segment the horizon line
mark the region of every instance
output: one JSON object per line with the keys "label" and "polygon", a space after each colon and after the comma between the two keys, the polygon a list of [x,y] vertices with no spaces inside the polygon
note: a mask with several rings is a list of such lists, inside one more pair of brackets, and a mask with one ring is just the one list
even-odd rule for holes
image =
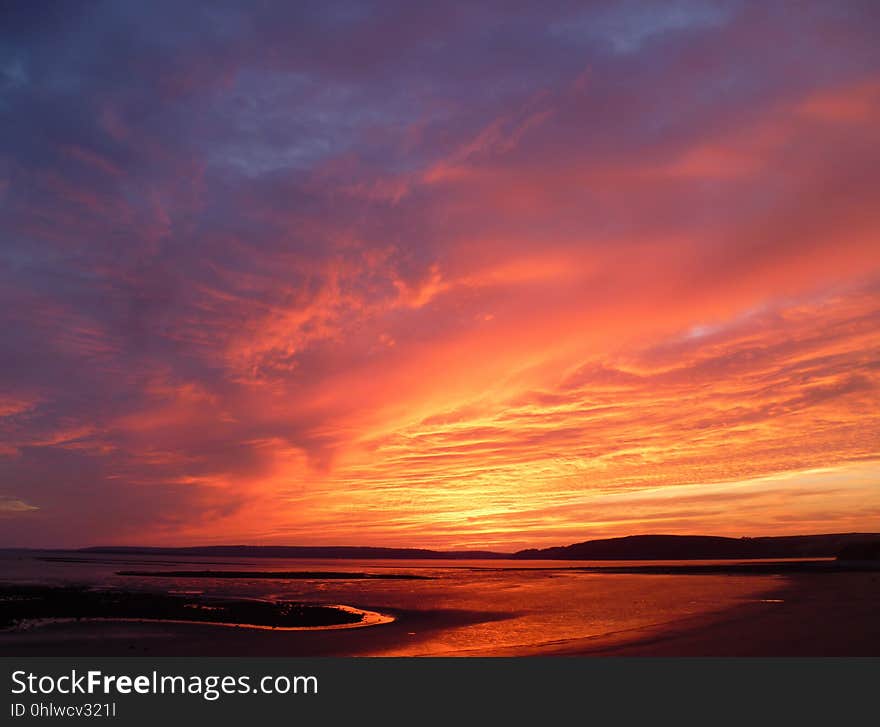
{"label": "horizon line", "polygon": [[418,546],[358,545],[323,545],[244,543],[223,543],[188,545],[103,544],[62,547],[0,545],[0,550],[51,551],[81,551],[93,549],[125,548],[131,549],[181,550],[201,548],[299,548],[322,549],[364,549],[387,550],[416,550],[437,553],[490,553],[500,555],[511,555],[532,550],[537,551],[569,547],[586,543],[619,540],[631,538],[665,537],[670,538],[712,538],[733,540],[782,539],[839,536],[869,536],[880,537],[880,531],[854,531],[837,532],[805,533],[786,535],[752,535],[733,536],[700,534],[644,533],[583,540],[558,545],[531,546],[511,551],[494,550],[490,548],[478,548],[468,549]]}

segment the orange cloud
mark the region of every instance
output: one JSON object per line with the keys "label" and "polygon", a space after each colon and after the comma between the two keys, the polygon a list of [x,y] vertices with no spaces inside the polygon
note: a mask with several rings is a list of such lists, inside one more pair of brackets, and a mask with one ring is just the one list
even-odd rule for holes
{"label": "orange cloud", "polygon": [[12,143],[0,157],[3,187],[2,320],[0,439],[0,509],[13,537],[39,544],[47,532],[75,545],[87,539],[165,543],[244,541],[508,548],[649,531],[749,534],[875,529],[878,504],[880,313],[880,96],[871,23],[815,7],[790,19],[764,8],[732,9],[707,25],[678,18],[672,27],[616,9],[605,20],[622,35],[611,43],[592,18],[516,16],[508,31],[535,51],[522,67],[496,46],[438,24],[402,38],[384,26],[358,43],[356,23],[338,46],[370,56],[351,69],[306,44],[275,46],[256,23],[253,38],[214,38],[208,48],[181,32],[173,74],[145,48],[126,70],[101,75],[137,78],[129,92],[89,86],[93,69],[80,69],[83,91],[73,102],[67,76],[45,82],[18,75],[10,103],[22,104]]}

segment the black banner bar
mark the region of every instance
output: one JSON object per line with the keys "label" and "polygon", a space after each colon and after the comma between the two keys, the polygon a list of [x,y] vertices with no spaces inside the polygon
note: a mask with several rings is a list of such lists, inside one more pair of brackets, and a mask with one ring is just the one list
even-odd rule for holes
{"label": "black banner bar", "polygon": [[46,721],[123,725],[248,725],[340,724],[345,720],[366,721],[370,724],[472,724],[479,721],[550,724],[642,724],[650,722],[707,724],[734,719],[758,724],[826,721],[830,724],[848,724],[873,714],[880,659],[576,658],[142,658],[0,658],[4,682],[0,724],[34,724]]}

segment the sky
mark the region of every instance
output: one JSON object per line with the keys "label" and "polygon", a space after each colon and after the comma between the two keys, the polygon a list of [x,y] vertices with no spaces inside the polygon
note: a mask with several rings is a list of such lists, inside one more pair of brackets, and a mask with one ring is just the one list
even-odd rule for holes
{"label": "sky", "polygon": [[0,545],[30,547],[244,543],[518,549],[642,532],[747,536],[880,530],[880,4],[872,2],[390,2],[46,2],[4,2],[0,22]]}

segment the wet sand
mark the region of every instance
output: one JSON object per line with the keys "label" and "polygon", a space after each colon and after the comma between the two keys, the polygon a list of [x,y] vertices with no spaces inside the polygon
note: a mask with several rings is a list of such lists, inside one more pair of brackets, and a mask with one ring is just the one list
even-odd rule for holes
{"label": "wet sand", "polygon": [[[589,638],[519,646],[501,649],[447,652],[442,655],[463,656],[880,656],[880,572],[792,574],[784,578],[777,589],[762,595],[761,601],[744,603],[723,611]],[[50,624],[25,633],[0,632],[0,652],[11,655],[294,656],[318,656],[375,655],[424,643],[428,654],[440,655],[428,647],[432,639],[447,630],[485,621],[503,620],[512,614],[449,610],[411,611],[390,612],[395,621],[365,628],[317,632],[289,632],[228,628],[199,624],[147,623],[106,623]]]}
{"label": "wet sand", "polygon": [[189,623],[113,621],[45,624],[27,631],[16,630],[0,631],[0,653],[11,656],[242,656],[370,656],[390,648],[428,639],[437,632],[487,620],[505,618],[508,614],[460,611],[428,611],[390,612],[385,610],[383,614],[395,620],[360,628],[298,631],[226,627],[215,625]]}
{"label": "wet sand", "polygon": [[386,622],[388,619],[379,614],[340,604],[313,604],[284,600],[249,598],[204,598],[200,595],[119,589],[98,589],[69,586],[65,587],[0,585],[0,627],[10,630],[28,631],[57,623],[113,622],[195,623],[253,628],[289,629],[354,627]]}
{"label": "wet sand", "polygon": [[875,572],[791,575],[777,591],[769,593],[759,602],[743,604],[729,610],[651,627],[586,639],[507,650],[496,655],[609,656],[670,656],[847,657],[880,655],[880,573]]}

